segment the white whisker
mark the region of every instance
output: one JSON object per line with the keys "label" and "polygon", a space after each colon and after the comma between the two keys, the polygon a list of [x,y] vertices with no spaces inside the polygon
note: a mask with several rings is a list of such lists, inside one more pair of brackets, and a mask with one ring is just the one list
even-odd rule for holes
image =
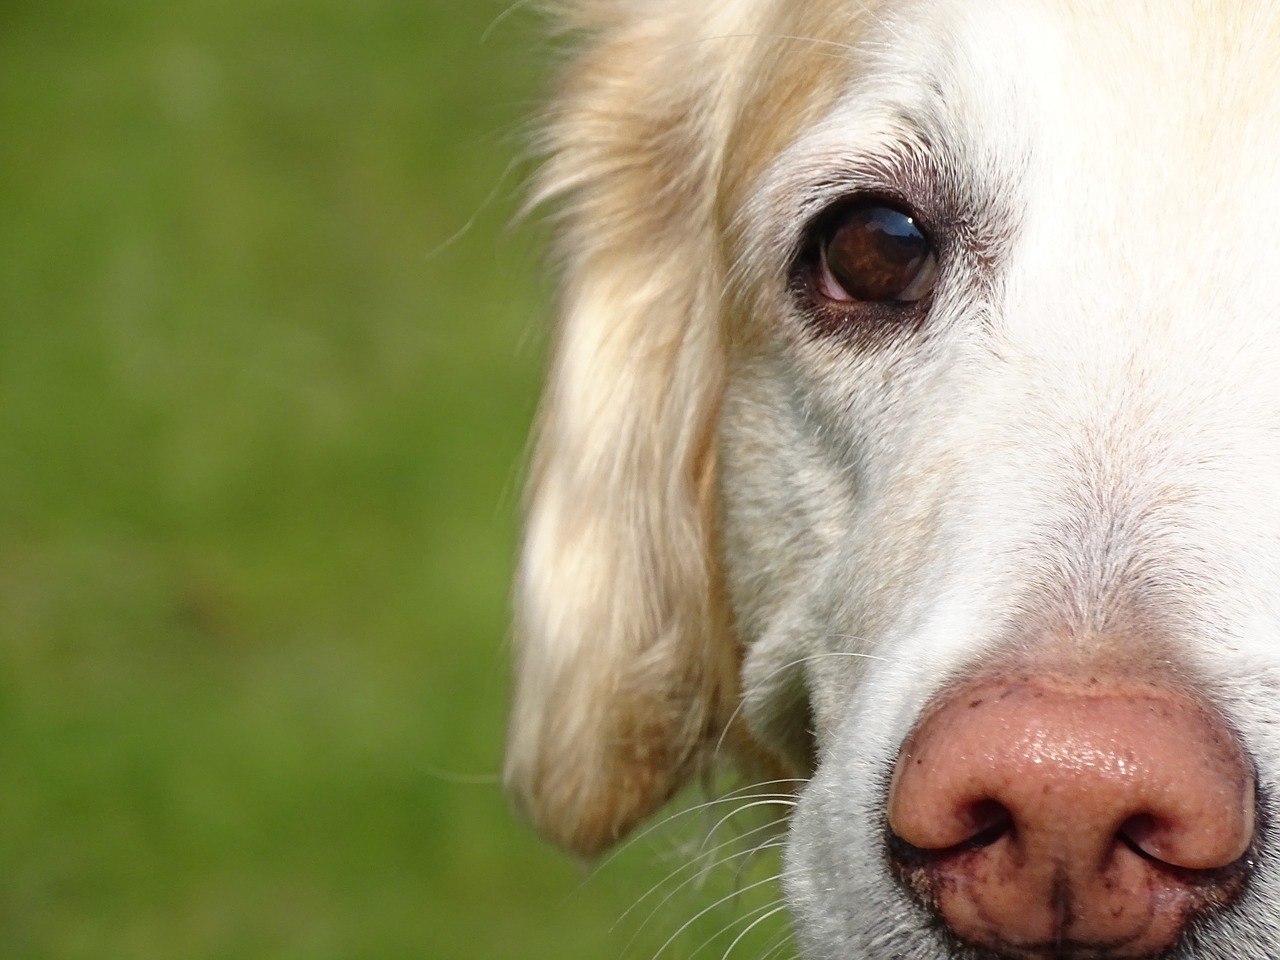
{"label": "white whisker", "polygon": [[699,919],[718,907],[742,895],[744,892],[777,882],[778,877],[772,875],[766,878],[752,883],[716,900],[696,913],[672,934],[653,955],[653,960],[657,960],[675,941]]}
{"label": "white whisker", "polygon": [[777,915],[785,910],[785,904],[774,905],[761,916],[754,920],[742,931],[737,936],[722,955],[721,960],[728,960],[730,955],[743,938],[762,923]]}
{"label": "white whisker", "polygon": [[[741,842],[745,836],[773,827],[778,821],[774,820],[755,828],[746,834],[729,839],[706,851],[699,851],[695,856],[679,866],[648,890],[625,911],[614,924],[615,928],[620,924],[636,909],[665,885],[674,881],[687,870],[695,870],[694,875],[683,880],[661,901],[641,924],[641,928],[651,919],[655,912],[676,893],[705,875],[709,870],[727,863],[741,856],[757,852],[762,847],[754,846],[746,850],[723,857],[715,858],[715,854],[726,847],[733,846]],[[700,862],[704,862],[707,858],[711,858],[711,866],[697,869]]]}
{"label": "white whisker", "polygon": [[[844,657],[882,661],[884,658],[874,654],[846,651],[833,651],[807,655],[785,662],[754,682],[756,688],[763,686],[765,682],[772,679],[781,673],[820,659]],[[720,735],[712,752],[712,757],[718,757],[724,745],[725,740],[740,715],[745,708],[748,701],[750,690],[742,694],[736,707],[723,726]]]}
{"label": "white whisker", "polygon": [[703,941],[689,954],[690,958],[695,957],[718,940],[740,925],[747,924],[745,928],[734,940],[730,945],[730,949],[740,941],[743,935],[749,932],[756,924],[752,919],[766,920],[779,909],[777,901],[771,901],[733,918],[725,923],[714,933]]}
{"label": "white whisker", "polygon": [[[680,892],[690,885],[703,879],[712,868],[726,866],[736,860],[742,861],[735,875],[735,883],[740,883],[742,868],[751,863],[755,857],[768,850],[780,848],[781,842],[767,841],[766,842],[723,857],[706,869],[699,870],[676,885],[660,900],[654,906],[640,923],[627,943],[627,947],[634,943],[641,933],[663,907],[670,903]],[[686,869],[695,864],[691,863],[685,865],[666,878],[644,895],[627,913],[636,906]],[[737,886],[729,898],[739,895],[742,891],[750,888]]]}

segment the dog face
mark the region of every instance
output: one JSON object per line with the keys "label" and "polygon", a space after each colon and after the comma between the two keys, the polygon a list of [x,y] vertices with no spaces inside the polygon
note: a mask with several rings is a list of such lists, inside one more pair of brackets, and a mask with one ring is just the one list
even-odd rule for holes
{"label": "dog face", "polygon": [[520,581],[517,676],[507,780],[520,806],[550,837],[585,855],[611,845],[707,763],[730,751],[752,775],[804,778],[788,842],[786,888],[805,958],[1272,958],[1280,954],[1280,851],[1267,829],[1280,766],[1280,308],[1272,288],[1280,267],[1280,4],[946,0],[888,2],[728,0],[709,12],[662,0],[581,3],[566,23],[593,38],[567,76],[550,127],[546,194],[565,197],[563,311],[536,452]]}

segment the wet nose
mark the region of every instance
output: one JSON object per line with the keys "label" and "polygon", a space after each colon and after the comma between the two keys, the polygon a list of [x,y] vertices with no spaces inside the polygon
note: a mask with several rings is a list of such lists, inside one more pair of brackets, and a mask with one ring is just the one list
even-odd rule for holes
{"label": "wet nose", "polygon": [[1145,957],[1170,947],[1191,917],[1231,901],[1244,883],[1254,826],[1254,777],[1238,741],[1222,719],[1198,699],[1169,685],[1137,679],[1056,673],[988,678],[948,694],[934,706],[904,745],[894,771],[888,810],[891,856],[900,876],[961,940],[1017,957],[1068,956]]}

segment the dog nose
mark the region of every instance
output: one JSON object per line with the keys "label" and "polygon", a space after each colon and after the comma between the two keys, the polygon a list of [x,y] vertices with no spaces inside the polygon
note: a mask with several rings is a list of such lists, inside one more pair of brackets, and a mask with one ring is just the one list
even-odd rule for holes
{"label": "dog nose", "polygon": [[1146,957],[1170,947],[1191,918],[1232,901],[1246,882],[1254,827],[1254,780],[1248,760],[1225,722],[1192,695],[1158,682],[1058,672],[1051,676],[1013,675],[974,683],[952,693],[931,709],[905,744],[893,772],[888,811],[891,858],[899,877],[965,942],[1016,957]]}

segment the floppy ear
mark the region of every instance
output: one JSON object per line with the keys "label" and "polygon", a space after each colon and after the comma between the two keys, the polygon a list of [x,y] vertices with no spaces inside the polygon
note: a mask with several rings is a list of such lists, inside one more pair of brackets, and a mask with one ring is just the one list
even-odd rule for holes
{"label": "floppy ear", "polygon": [[[504,778],[517,807],[549,838],[584,857],[601,852],[668,799],[702,764],[719,741],[737,702],[738,653],[727,629],[715,559],[714,432],[724,375],[718,311],[723,270],[716,241],[712,146],[698,139],[710,107],[686,45],[649,22],[591,24],[598,38],[566,77],[550,128],[550,161],[538,197],[560,200],[563,280],[552,366],[540,413],[517,589],[516,672]],[[595,6],[599,16],[618,5]]]}

